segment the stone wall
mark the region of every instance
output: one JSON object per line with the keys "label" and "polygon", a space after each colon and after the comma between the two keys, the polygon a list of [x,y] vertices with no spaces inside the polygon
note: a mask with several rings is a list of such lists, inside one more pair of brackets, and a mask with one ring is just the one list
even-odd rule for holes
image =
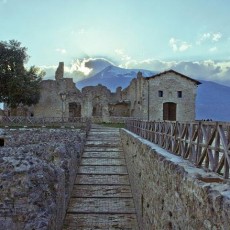
{"label": "stone wall", "polygon": [[[137,78],[133,79],[128,87],[122,91],[122,100],[130,100],[130,116],[135,118],[155,120],[163,120],[163,103],[176,103],[176,120],[183,121],[190,121],[195,119],[195,104],[197,84],[193,79],[189,79],[173,71],[167,71],[159,76],[155,77],[144,78],[140,73]],[[159,91],[162,91],[162,97],[159,96]],[[178,92],[181,91],[181,97],[178,97]]]}
{"label": "stone wall", "polygon": [[165,229],[189,229],[193,230],[202,229],[219,229],[229,229],[230,223],[230,185],[229,181],[225,181],[216,174],[207,172],[201,169],[196,168],[189,162],[181,158],[171,154],[148,141],[122,128],[121,133],[121,138],[125,155],[131,182],[132,190],[135,200],[135,204],[138,215],[140,229],[150,230],[154,229],[158,230]]}
{"label": "stone wall", "polygon": [[[177,108],[176,109],[176,116],[177,120],[182,121],[191,121],[195,119],[195,107],[196,91],[197,85],[193,82],[189,80],[174,73],[168,73],[170,74],[163,75],[159,77],[149,79],[149,90],[150,112],[149,110],[150,115],[150,119],[159,120],[163,120],[163,104],[169,102],[175,103]],[[159,98],[158,92],[163,91],[163,96]],[[181,97],[178,97],[178,92],[181,91]]]}
{"label": "stone wall", "polygon": [[[62,111],[64,117],[69,117],[69,103],[72,102],[79,102],[81,99],[80,91],[76,88],[73,79],[67,78],[62,78],[64,79],[54,80],[48,80],[42,81],[41,86],[41,96],[38,104],[31,108],[31,112],[37,117],[62,117]],[[60,94],[62,93],[66,93],[66,98],[67,99],[62,102]]]}
{"label": "stone wall", "polygon": [[85,132],[79,132],[75,130],[61,130],[41,129],[27,130],[1,130],[1,135],[5,140],[4,146],[0,147],[0,186],[1,190],[0,203],[0,229],[21,230],[41,229],[44,230],[61,230],[65,214],[72,190],[85,141]]}

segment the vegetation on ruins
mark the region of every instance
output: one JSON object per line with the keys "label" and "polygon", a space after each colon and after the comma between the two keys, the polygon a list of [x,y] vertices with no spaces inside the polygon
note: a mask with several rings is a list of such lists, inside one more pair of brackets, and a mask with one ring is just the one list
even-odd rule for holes
{"label": "vegetation on ruins", "polygon": [[15,40],[11,40],[8,42],[4,41],[0,41],[0,102],[6,103],[10,108],[15,108],[19,105],[26,105],[30,106],[34,104],[38,103],[40,96],[40,83],[44,75],[44,71],[41,71],[38,67],[32,66],[30,68],[26,68],[25,65],[28,61],[29,57],[27,53],[27,48],[21,46],[21,43]]}

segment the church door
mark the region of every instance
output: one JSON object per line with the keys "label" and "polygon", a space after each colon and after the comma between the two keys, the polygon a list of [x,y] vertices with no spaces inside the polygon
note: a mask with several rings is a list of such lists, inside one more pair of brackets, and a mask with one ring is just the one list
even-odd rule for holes
{"label": "church door", "polygon": [[163,120],[167,120],[174,121],[176,120],[176,108],[177,104],[176,103],[168,102],[166,103],[164,103],[163,106]]}

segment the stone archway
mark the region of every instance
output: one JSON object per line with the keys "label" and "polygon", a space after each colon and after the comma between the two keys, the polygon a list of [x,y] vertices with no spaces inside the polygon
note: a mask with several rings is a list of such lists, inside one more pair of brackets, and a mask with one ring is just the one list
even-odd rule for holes
{"label": "stone archway", "polygon": [[92,116],[97,117],[101,117],[102,115],[102,105],[98,103],[96,103],[95,105],[94,103],[92,114]]}
{"label": "stone archway", "polygon": [[172,102],[167,102],[163,104],[163,120],[166,120],[175,121],[176,119],[177,104]]}
{"label": "stone archway", "polygon": [[81,105],[80,103],[72,102],[70,103],[69,104],[69,116],[70,118],[77,117],[81,117]]}

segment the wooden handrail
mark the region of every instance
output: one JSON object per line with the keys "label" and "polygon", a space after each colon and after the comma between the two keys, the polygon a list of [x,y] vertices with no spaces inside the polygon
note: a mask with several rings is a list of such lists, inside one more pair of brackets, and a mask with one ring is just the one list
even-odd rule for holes
{"label": "wooden handrail", "polygon": [[130,119],[126,121],[126,129],[156,144],[172,153],[190,161],[197,167],[203,167],[208,171],[215,172],[227,179],[229,178],[230,152],[230,123],[224,122],[218,122],[196,121],[189,122],[167,121],[146,121],[134,119]]}

